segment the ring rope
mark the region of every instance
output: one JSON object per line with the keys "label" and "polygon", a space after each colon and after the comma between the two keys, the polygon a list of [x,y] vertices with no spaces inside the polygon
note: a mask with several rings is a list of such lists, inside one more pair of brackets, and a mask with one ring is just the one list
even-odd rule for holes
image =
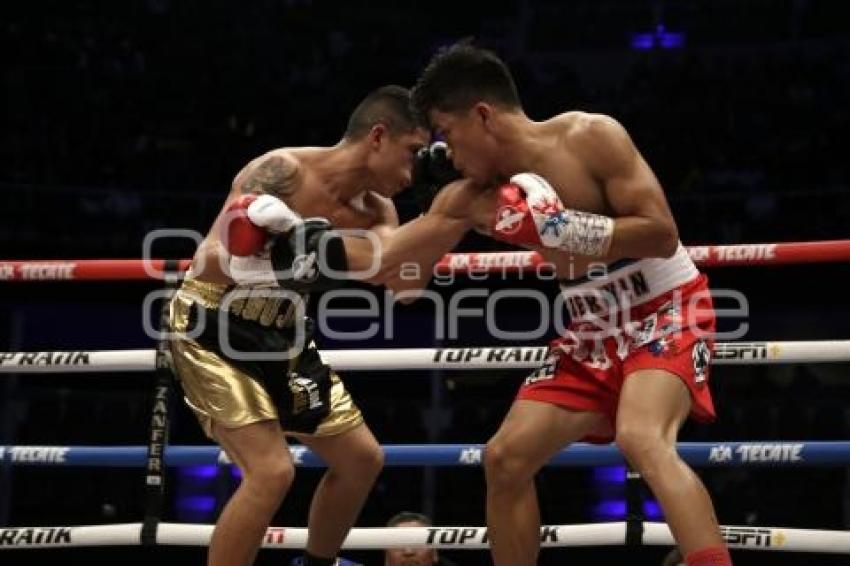
{"label": "ring rope", "polygon": [[[355,550],[416,547],[472,550],[489,548],[486,528],[470,526],[352,528],[342,545],[342,549]],[[134,546],[140,544],[141,523],[79,526],[22,527],[0,528],[0,549],[22,549],[97,546]],[[850,554],[850,531],[744,526],[721,526],[722,534],[729,548],[769,551],[813,552]],[[541,547],[563,547],[625,545],[626,522],[541,526]],[[161,545],[208,546],[214,525],[164,522],[159,524],[155,543]],[[307,528],[269,527],[263,539],[263,548],[286,549],[303,549],[307,544]],[[650,546],[674,546],[675,542],[667,524],[645,522],[642,544]]]}
{"label": "ring rope", "polygon": [[[486,347],[432,348],[395,348],[321,351],[322,359],[335,369],[342,371],[384,370],[424,370],[531,369],[536,368],[545,360],[547,346],[491,346]],[[80,372],[151,371],[156,369],[157,358],[155,349],[120,350],[15,352],[0,352],[0,373],[63,373]],[[713,363],[720,365],[738,365],[792,363],[821,363],[850,361],[850,340],[819,340],[811,341],[722,342],[714,344]]]}
{"label": "ring rope", "polygon": [[[81,280],[140,280],[168,278],[173,272],[188,270],[191,259],[170,260],[158,259],[68,259],[64,260],[26,260],[0,261],[0,281]],[[821,241],[697,246],[686,247],[693,261],[701,267],[746,266],[761,266],[850,261],[850,240],[827,240]],[[435,272],[442,275],[471,273],[532,272],[549,265],[537,252],[514,251],[510,252],[456,253],[447,254],[435,265]]]}
{"label": "ring rope", "polygon": [[[480,348],[408,349],[357,351],[338,350],[323,353],[336,369],[474,369],[494,367],[536,367],[545,355],[545,347],[528,348],[492,347]],[[0,548],[35,548],[65,546],[168,544],[205,546],[209,543],[213,525],[158,523],[152,541],[145,541],[143,522],[116,525],[0,528]],[[850,463],[850,442],[781,443],[777,442],[722,443],[679,443],[683,459],[695,465],[845,465]],[[189,260],[39,260],[0,262],[0,281],[56,280],[174,279],[174,272],[188,269]],[[694,262],[702,266],[747,265],[773,265],[850,260],[850,240],[725,246],[698,246],[687,248]],[[155,369],[159,358],[155,350],[129,350],[121,351],[23,352],[0,353],[0,373],[65,373],[69,371],[149,371]],[[850,341],[719,343],[715,349],[716,363],[790,363],[844,361],[850,359]],[[722,527],[724,538],[731,548],[850,553],[850,533],[839,531],[730,526]],[[148,447],[0,446],[0,461],[21,465],[59,465],[144,466]],[[349,549],[385,548],[395,546],[434,546],[444,548],[488,548],[485,527],[433,527],[417,529],[352,529],[343,547]],[[498,252],[494,253],[448,254],[436,266],[436,273],[507,272],[545,271],[546,266],[539,255],[532,252]],[[482,445],[386,445],[387,465],[481,465]],[[549,526],[541,528],[541,546],[590,546],[626,543],[627,522]],[[553,465],[587,465],[622,464],[622,458],[613,446],[576,445],[555,456]],[[165,449],[164,460],[167,465],[183,465],[201,457],[216,465],[229,463],[216,446],[182,447],[176,446]],[[306,543],[307,529],[268,528],[264,548],[303,548]],[[666,524],[643,523],[643,544],[668,546],[676,544]],[[323,465],[306,447],[292,446],[293,457],[300,466]],[[402,359],[390,362],[392,355]]]}
{"label": "ring rope", "polygon": [[[677,452],[688,464],[699,467],[811,467],[850,465],[850,441],[753,441],[725,442],[678,442]],[[147,464],[147,446],[135,445],[109,446],[78,446],[0,445],[0,462],[15,466],[98,467],[141,467]],[[389,444],[383,446],[386,467],[433,466],[450,467],[481,466],[485,447],[481,444]],[[549,461],[548,465],[580,467],[625,465],[625,461],[616,446],[577,443],[560,451]],[[231,464],[225,453],[214,445],[165,446],[162,462],[166,466],[211,465]],[[312,468],[325,467],[324,462],[304,445],[290,445],[290,451],[296,466]]]}

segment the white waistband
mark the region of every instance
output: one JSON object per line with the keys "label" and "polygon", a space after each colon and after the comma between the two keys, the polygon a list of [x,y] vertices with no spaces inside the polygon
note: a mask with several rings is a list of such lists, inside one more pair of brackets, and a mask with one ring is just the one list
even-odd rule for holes
{"label": "white waistband", "polygon": [[653,299],[694,279],[699,273],[681,241],[676,251],[670,258],[646,258],[624,264],[619,263],[597,270],[591,269],[585,277],[573,280],[561,280],[561,294],[574,320],[590,315],[600,315],[598,305],[614,299],[619,307],[612,310],[640,305]]}

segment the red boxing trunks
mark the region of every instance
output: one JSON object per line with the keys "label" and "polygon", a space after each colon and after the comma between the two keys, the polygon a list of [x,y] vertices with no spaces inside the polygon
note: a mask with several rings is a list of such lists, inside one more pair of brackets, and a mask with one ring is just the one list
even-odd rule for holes
{"label": "red boxing trunks", "polygon": [[691,417],[702,422],[714,421],[715,413],[709,386],[710,362],[715,326],[715,316],[706,276],[698,273],[682,246],[672,258],[640,260],[609,270],[606,276],[562,283],[562,295],[571,314],[571,321],[563,336],[551,342],[547,359],[542,366],[528,377],[518,392],[517,399],[541,401],[575,410],[599,412],[606,417],[605,425],[584,439],[591,442],[606,443],[613,440],[619,396],[625,379],[639,370],[650,369],[665,370],[679,377],[687,388],[692,398]]}

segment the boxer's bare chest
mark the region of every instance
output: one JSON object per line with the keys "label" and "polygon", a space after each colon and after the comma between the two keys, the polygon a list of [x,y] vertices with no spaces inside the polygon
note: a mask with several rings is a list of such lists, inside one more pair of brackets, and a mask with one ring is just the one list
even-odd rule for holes
{"label": "boxer's bare chest", "polygon": [[547,180],[555,190],[566,208],[601,214],[610,213],[601,182],[593,177],[581,162],[574,156],[565,151],[562,155],[553,157],[539,164],[533,172]]}
{"label": "boxer's bare chest", "polygon": [[290,206],[303,217],[323,217],[329,220],[336,228],[351,229],[367,229],[375,225],[378,220],[378,212],[369,194],[362,194],[348,202],[340,201],[332,187],[318,179],[311,178],[308,174],[287,201]]}

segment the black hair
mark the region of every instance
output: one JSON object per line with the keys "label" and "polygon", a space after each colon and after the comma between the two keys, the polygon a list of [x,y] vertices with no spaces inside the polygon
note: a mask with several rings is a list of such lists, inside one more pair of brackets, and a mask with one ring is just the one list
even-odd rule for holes
{"label": "black hair", "polygon": [[521,109],[521,103],[513,77],[506,64],[493,52],[473,45],[470,40],[466,39],[439,50],[432,58],[421,74],[412,90],[412,103],[417,114],[424,117],[432,110],[451,112],[467,110],[480,101],[502,106],[512,109]]}
{"label": "black hair", "polygon": [[408,511],[402,511],[389,519],[387,523],[387,527],[393,527],[403,522],[419,522],[427,526],[433,526],[431,519],[426,515],[420,513]]}
{"label": "black hair", "polygon": [[408,133],[419,127],[425,127],[412,110],[410,103],[410,90],[396,85],[385,85],[371,92],[360,102],[351,114],[344,134],[345,138],[355,140],[362,138],[377,124],[384,124],[391,134]]}

